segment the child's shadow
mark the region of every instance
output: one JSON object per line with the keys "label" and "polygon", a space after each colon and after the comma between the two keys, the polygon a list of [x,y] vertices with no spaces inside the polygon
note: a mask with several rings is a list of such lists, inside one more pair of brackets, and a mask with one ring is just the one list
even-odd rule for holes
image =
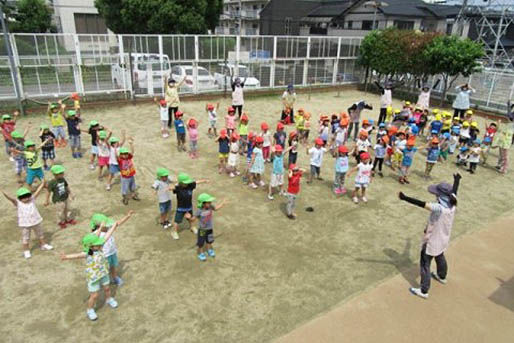
{"label": "child's shadow", "polygon": [[409,238],[406,242],[403,252],[401,254],[394,250],[389,248],[384,248],[383,252],[389,259],[385,260],[381,260],[360,258],[356,258],[355,260],[361,262],[377,263],[384,264],[388,264],[393,265],[409,284],[414,287],[417,286],[417,279],[418,273],[416,268],[417,264],[411,260],[409,252],[411,247],[411,239]]}

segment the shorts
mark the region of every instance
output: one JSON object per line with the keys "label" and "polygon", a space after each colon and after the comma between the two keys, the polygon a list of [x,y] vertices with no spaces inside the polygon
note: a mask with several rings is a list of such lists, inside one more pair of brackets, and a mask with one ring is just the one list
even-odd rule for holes
{"label": "shorts", "polygon": [[111,175],[115,175],[119,173],[120,173],[119,165],[115,164],[109,164],[109,172]]}
{"label": "shorts", "polygon": [[271,176],[270,183],[270,187],[276,187],[280,186],[284,184],[284,175],[282,174],[276,174],[272,173]]}
{"label": "shorts", "polygon": [[171,211],[172,204],[171,200],[169,200],[165,202],[160,202],[159,205],[159,210],[161,214],[167,213]]}
{"label": "shorts", "polygon": [[190,146],[190,150],[193,151],[197,151],[197,141],[195,140],[190,140],[189,144]]}
{"label": "shorts", "polygon": [[121,177],[121,189],[122,195],[126,195],[135,191],[136,189],[135,176],[130,176],[132,177]]}
{"label": "shorts", "polygon": [[53,148],[51,149],[47,149],[49,150],[42,149],[42,159],[45,160],[49,160],[47,159],[54,160],[55,158],[55,149]]}
{"label": "shorts", "polygon": [[43,180],[44,178],[44,173],[42,168],[38,168],[34,169],[28,168],[27,171],[26,182],[28,185],[32,185],[34,178],[39,178],[37,179]]}
{"label": "shorts", "polygon": [[22,233],[22,243],[24,244],[28,244],[30,240],[30,234],[31,230],[34,230],[38,238],[44,238],[43,230],[42,229],[40,224],[38,224],[33,226],[27,227],[21,227]]}
{"label": "shorts", "polygon": [[394,162],[400,163],[403,159],[403,154],[399,152],[395,152],[393,155],[392,160]]}
{"label": "shorts", "polygon": [[209,124],[210,128],[211,128],[215,129],[216,127],[216,125],[217,121],[215,120],[209,120]]}
{"label": "shorts", "polygon": [[54,126],[53,128],[52,126],[52,131],[55,137],[55,139],[59,139],[60,138],[64,139],[66,138],[65,131],[63,126]]}
{"label": "shorts", "polygon": [[90,293],[94,293],[100,291],[102,285],[103,286],[108,286],[110,283],[110,279],[109,275],[106,275],[101,278],[93,282],[88,282],[87,286]]}
{"label": "shorts", "polygon": [[15,159],[15,171],[17,175],[21,175],[22,172],[27,170],[27,163],[25,159],[23,158],[19,159]]}
{"label": "shorts", "polygon": [[462,137],[459,137],[459,143],[464,144],[468,144],[468,143],[470,140],[470,138],[464,137],[460,136]]}
{"label": "shorts", "polygon": [[104,166],[109,166],[109,157],[107,156],[103,157],[105,156],[98,156],[98,165],[103,167]]}
{"label": "shorts", "polygon": [[442,158],[446,160],[448,157],[448,151],[440,151],[440,154],[439,154]]}
{"label": "shorts", "polygon": [[236,167],[238,163],[238,154],[236,153],[230,153],[228,157],[228,161],[227,164],[231,167]]}
{"label": "shorts", "polygon": [[81,146],[81,136],[79,135],[71,135],[69,136],[70,146],[73,148],[80,148]]}
{"label": "shorts", "polygon": [[180,224],[183,220],[184,217],[188,212],[191,216],[192,218],[193,214],[192,210],[183,211],[179,210],[177,210],[175,216],[174,221],[175,223]]}
{"label": "shorts", "polygon": [[107,256],[106,257],[109,264],[109,267],[112,268],[118,267],[119,263],[117,255],[117,253],[114,253],[114,254]]}
{"label": "shorts", "polygon": [[408,173],[410,166],[408,166],[402,165],[399,170],[400,176],[404,177],[409,175],[408,174]]}
{"label": "shorts", "polygon": [[229,154],[227,153],[219,153],[219,159],[227,159]]}
{"label": "shorts", "polygon": [[199,229],[197,235],[197,245],[199,248],[203,247],[205,243],[210,244],[212,244],[214,241],[213,229],[207,230],[203,230]]}
{"label": "shorts", "polygon": [[312,165],[310,165],[310,171],[311,175],[315,176],[319,176],[320,174],[320,167]]}
{"label": "shorts", "polygon": [[91,148],[91,154],[94,155],[98,155],[98,146],[92,145]]}
{"label": "shorts", "polygon": [[162,120],[160,121],[161,123],[161,128],[162,130],[166,130],[168,125],[168,120]]}
{"label": "shorts", "polygon": [[355,184],[355,188],[364,189],[368,188],[369,184],[368,182],[357,182],[356,180]]}
{"label": "shorts", "polygon": [[186,134],[184,133],[177,133],[177,140],[181,142],[185,142]]}

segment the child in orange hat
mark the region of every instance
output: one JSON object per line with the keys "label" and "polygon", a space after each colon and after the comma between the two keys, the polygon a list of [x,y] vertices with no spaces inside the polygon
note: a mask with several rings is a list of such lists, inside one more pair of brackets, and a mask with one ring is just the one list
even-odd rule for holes
{"label": "child in orange hat", "polygon": [[208,116],[209,123],[208,134],[209,137],[216,137],[217,135],[217,126],[216,128],[217,120],[217,113],[216,113],[219,108],[219,102],[218,102],[215,107],[213,104],[208,104],[206,105],[206,109]]}
{"label": "child in orange hat", "polygon": [[236,175],[240,175],[240,173],[237,169],[239,154],[239,141],[240,137],[238,133],[237,132],[233,132],[230,138],[229,151],[227,166],[228,166],[227,171],[229,173],[230,177],[235,177]]}
{"label": "child in orange hat", "polygon": [[360,156],[358,165],[351,169],[347,174],[348,177],[355,172],[357,172],[355,179],[355,187],[352,193],[352,199],[357,205],[359,202],[358,195],[359,189],[361,192],[361,198],[363,202],[367,202],[366,194],[366,190],[369,186],[372,180],[372,169],[371,158],[368,152],[363,152]]}
{"label": "child in orange hat", "polygon": [[264,172],[265,167],[264,162],[265,162],[263,154],[263,148],[264,138],[261,136],[257,136],[255,139],[255,146],[252,152],[252,156],[249,169],[250,175],[250,181],[249,186],[255,189],[259,186],[263,187],[266,185],[262,179],[262,175]]}
{"label": "child in orange hat", "polygon": [[347,131],[348,121],[345,117],[339,121],[339,125],[336,129],[332,139],[331,146],[332,152],[334,156],[337,156],[338,152],[338,148],[346,143],[346,135]]}
{"label": "child in orange hat", "polygon": [[288,161],[287,165],[296,164],[298,152],[299,134],[295,131],[291,131],[289,135],[288,144],[291,149],[289,150]]}
{"label": "child in orange hat", "polygon": [[311,113],[310,112],[306,112],[305,114],[304,112],[304,128],[302,132],[302,136],[300,137],[300,141],[304,144],[306,144],[309,137],[310,130],[311,126],[310,120],[311,116]]}
{"label": "child in orange hat", "polygon": [[414,155],[418,149],[415,146],[415,139],[411,139],[414,137],[411,137],[407,142],[406,148],[402,150],[402,160],[400,169],[399,174],[400,172],[399,182],[402,184],[406,183],[409,184],[408,175],[409,170],[413,162]]}
{"label": "child in orange hat", "polygon": [[279,145],[283,148],[281,149],[285,149],[286,140],[287,138],[287,134],[284,130],[284,124],[281,122],[280,121],[277,125],[277,130],[273,136],[273,145]]}
{"label": "child in orange hat", "polygon": [[187,126],[187,132],[188,132],[190,148],[189,155],[192,159],[194,159],[198,158],[197,146],[198,140],[198,123],[196,119],[191,117],[188,121]]}
{"label": "child in orange hat", "polygon": [[235,129],[235,124],[236,118],[235,114],[235,110],[232,106],[228,108],[228,112],[226,116],[225,117],[225,126],[227,130],[227,135],[230,136],[231,136]]}
{"label": "child in orange hat", "polygon": [[344,145],[337,146],[337,156],[335,160],[335,176],[334,181],[333,190],[336,195],[341,195],[346,193],[346,189],[344,186],[346,173],[348,172],[349,166],[348,152],[349,152],[348,148]]}
{"label": "child in orange hat", "polygon": [[288,176],[287,202],[286,209],[287,217],[290,219],[296,219],[296,215],[294,212],[297,197],[300,191],[300,184],[301,178],[305,170],[301,169],[295,164],[291,164],[289,167]]}
{"label": "child in orange hat", "polygon": [[319,137],[315,141],[315,147],[307,147],[307,152],[310,156],[310,174],[307,183],[311,183],[315,176],[318,180],[323,180],[320,176],[320,169],[322,164],[323,156],[327,150],[324,146],[323,140]]}
{"label": "child in orange hat", "polygon": [[270,152],[272,141],[271,133],[269,131],[269,126],[266,122],[262,122],[261,125],[261,133],[258,135],[263,138],[262,151],[264,160],[267,162],[270,162]]}
{"label": "child in orange hat", "polygon": [[371,145],[368,134],[365,130],[361,130],[360,134],[359,132],[359,137],[356,142],[352,150],[352,154],[355,158],[357,163],[360,163],[360,155],[365,152],[368,152],[368,149]]}
{"label": "child in orange hat", "polygon": [[426,147],[427,151],[426,166],[424,174],[425,179],[429,179],[430,178],[430,174],[433,168],[433,167],[437,162],[439,158],[440,154],[439,139],[436,137],[433,137]]}
{"label": "child in orange hat", "polygon": [[394,153],[392,157],[392,162],[391,169],[395,170],[395,168],[401,168],[401,164],[403,156],[403,150],[406,148],[407,144],[406,134],[404,130],[399,130],[396,135],[396,139],[394,143]]}
{"label": "child in orange hat", "polygon": [[225,128],[220,130],[220,135],[216,138],[215,142],[218,142],[219,146],[218,156],[219,158],[219,174],[220,174],[227,171],[226,166],[230,149],[229,146],[230,141],[227,135],[227,131]]}
{"label": "child in orange hat", "polygon": [[252,162],[253,150],[255,146],[255,142],[256,136],[253,132],[249,132],[248,135],[248,142],[246,154],[246,166],[245,171],[243,175],[243,183],[248,184],[250,175],[249,170]]}
{"label": "child in orange hat", "polygon": [[377,144],[375,144],[374,149],[375,157],[373,163],[372,173],[374,173],[375,169],[378,164],[378,175],[383,178],[382,167],[386,153],[386,151],[388,146],[389,140],[389,138],[386,134],[378,139]]}

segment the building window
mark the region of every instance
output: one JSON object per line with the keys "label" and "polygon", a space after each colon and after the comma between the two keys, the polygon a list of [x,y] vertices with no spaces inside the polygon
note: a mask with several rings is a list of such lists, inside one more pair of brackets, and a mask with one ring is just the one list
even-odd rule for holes
{"label": "building window", "polygon": [[414,27],[414,22],[412,21],[407,21],[395,20],[393,25],[399,29],[402,30],[412,30]]}
{"label": "building window", "polygon": [[291,33],[291,25],[292,19],[291,17],[287,17],[283,20],[285,21],[284,26],[284,31],[285,35],[290,35]]}
{"label": "building window", "polygon": [[453,23],[447,23],[446,32],[446,34],[451,35],[453,30]]}
{"label": "building window", "polygon": [[364,21],[362,21],[362,30],[372,30],[373,22],[374,21],[366,20]]}
{"label": "building window", "polygon": [[352,29],[353,27],[353,21],[348,21],[347,23],[347,27],[348,29]]}
{"label": "building window", "polygon": [[107,29],[104,19],[97,14],[81,13],[74,13],[74,17],[75,23],[76,33],[81,34],[107,34]]}

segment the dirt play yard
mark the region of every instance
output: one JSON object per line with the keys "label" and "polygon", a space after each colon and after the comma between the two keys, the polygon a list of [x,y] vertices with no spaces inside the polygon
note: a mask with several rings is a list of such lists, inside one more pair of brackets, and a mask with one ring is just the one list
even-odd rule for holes
{"label": "dirt play yard", "polygon": [[[199,160],[192,160],[184,153],[177,153],[174,131],[169,139],[159,137],[159,116],[157,106],[152,104],[83,110],[84,126],[95,118],[119,136],[122,129],[135,139],[136,179],[142,201],[123,206],[118,183],[109,193],[88,166],[88,159],[73,160],[68,149],[57,149],[57,160],[67,168],[66,177],[75,196],[72,206],[79,222],[75,227],[59,230],[55,222],[54,207],[43,207],[44,197],[36,202],[44,219],[43,226],[48,239],[55,248],[52,252],[42,252],[34,247],[32,259],[23,259],[15,210],[6,199],[1,201],[0,275],[0,333],[4,342],[82,342],[86,341],[137,342],[269,342],[353,296],[399,273],[414,285],[417,275],[405,272],[417,263],[421,235],[428,213],[396,199],[398,191],[426,200],[434,199],[426,190],[429,183],[420,177],[424,169],[425,155],[419,151],[415,157],[410,185],[399,185],[396,174],[386,167],[384,178],[374,179],[368,193],[369,204],[354,205],[348,196],[337,198],[331,192],[334,159],[326,154],[322,170],[324,180],[308,185],[303,180],[297,208],[298,220],[292,221],[285,217],[285,199],[278,196],[271,202],[262,189],[253,190],[243,184],[241,179],[217,174],[217,146],[206,134],[208,122],[204,110],[206,101],[182,101],[181,108],[188,118],[193,115],[200,120]],[[215,214],[214,222],[216,258],[203,263],[198,261],[195,250],[195,236],[184,227],[177,242],[158,225],[158,205],[156,196],[151,188],[157,167],[168,167],[175,178],[178,172],[187,172],[197,179],[208,178],[211,183],[199,185],[195,193],[208,192],[219,200],[228,199],[227,206]],[[115,310],[100,304],[97,322],[89,322],[85,313],[87,294],[83,260],[60,262],[59,254],[80,252],[80,238],[89,231],[87,223],[93,212],[103,212],[117,219],[131,209],[136,211],[134,217],[115,234],[124,285],[114,289],[120,307]],[[514,197],[512,192],[513,172],[503,178],[494,169],[498,152],[494,150],[487,167],[479,167],[475,176],[461,170],[463,176],[459,197],[459,206],[452,239],[474,232],[511,210]],[[296,108],[303,107],[316,117],[321,113],[340,112],[359,99],[367,99],[376,108],[364,114],[364,118],[378,118],[378,96],[345,89],[338,98],[336,92],[299,95]],[[251,129],[255,131],[265,119],[273,129],[278,119],[281,106],[279,95],[246,99],[245,110],[249,113]],[[12,166],[2,152],[0,173],[2,189],[13,195],[17,187]],[[434,167],[433,182],[451,179],[457,169],[451,156],[449,161]],[[19,129],[33,123],[28,136],[36,140],[38,126],[47,119],[41,114],[20,119]],[[306,169],[309,164],[304,148],[299,152],[299,164]],[[230,99],[219,99],[222,118]],[[90,137],[83,134],[83,148],[90,149]],[[352,176],[347,182],[349,189],[354,185]],[[307,206],[314,206],[314,212],[305,212]],[[397,289],[408,297],[407,289]],[[266,178],[268,182],[270,169],[267,165]]]}

